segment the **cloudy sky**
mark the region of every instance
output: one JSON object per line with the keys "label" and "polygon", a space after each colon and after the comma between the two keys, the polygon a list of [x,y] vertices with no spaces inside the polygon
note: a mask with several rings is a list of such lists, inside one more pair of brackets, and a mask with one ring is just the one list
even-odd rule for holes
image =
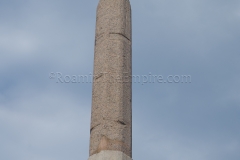
{"label": "cloudy sky", "polygon": [[[133,159],[142,160],[240,160],[240,67],[239,63],[240,57],[240,0],[131,0],[133,23],[133,75],[161,75],[165,78],[171,75],[191,75],[191,83],[133,83]],[[89,75],[93,70],[94,42],[96,10],[98,0],[0,0],[0,156],[0,160],[88,160],[92,83],[57,83],[56,78],[50,78],[50,74],[59,72],[64,75]]]}

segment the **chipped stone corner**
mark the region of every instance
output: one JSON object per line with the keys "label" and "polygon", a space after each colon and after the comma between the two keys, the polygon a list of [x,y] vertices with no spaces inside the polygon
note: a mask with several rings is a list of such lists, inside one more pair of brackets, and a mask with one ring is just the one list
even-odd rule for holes
{"label": "chipped stone corner", "polygon": [[88,160],[131,160],[133,159],[122,152],[118,151],[114,151],[104,150],[106,151],[102,151],[99,153],[95,154],[91,156],[90,156]]}

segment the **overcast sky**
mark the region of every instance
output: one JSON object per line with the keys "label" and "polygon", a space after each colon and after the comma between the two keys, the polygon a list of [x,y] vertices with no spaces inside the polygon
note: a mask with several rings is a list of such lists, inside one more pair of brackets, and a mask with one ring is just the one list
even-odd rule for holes
{"label": "overcast sky", "polygon": [[[161,75],[165,78],[169,75],[191,75],[191,83],[133,83],[133,160],[240,160],[240,63],[240,0],[131,0],[133,24],[133,75]],[[97,0],[0,0],[0,160],[88,160],[92,83],[57,83],[56,77],[51,79],[49,74],[58,72],[64,75],[89,75],[93,70],[94,43]]]}

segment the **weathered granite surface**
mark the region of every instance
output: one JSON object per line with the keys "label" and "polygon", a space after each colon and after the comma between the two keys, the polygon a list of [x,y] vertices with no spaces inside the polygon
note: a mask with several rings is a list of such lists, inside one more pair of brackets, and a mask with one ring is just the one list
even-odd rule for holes
{"label": "weathered granite surface", "polygon": [[119,151],[111,151],[105,150],[107,151],[101,151],[100,153],[92,155],[93,156],[90,156],[88,160],[132,160],[132,158]]}
{"label": "weathered granite surface", "polygon": [[132,70],[132,46],[131,39],[132,41],[131,20],[131,8],[129,0],[100,0],[97,10],[96,32],[95,43],[94,66],[94,79],[92,95],[92,104],[90,148],[90,156],[105,150],[120,151],[132,158],[132,84],[131,80]]}

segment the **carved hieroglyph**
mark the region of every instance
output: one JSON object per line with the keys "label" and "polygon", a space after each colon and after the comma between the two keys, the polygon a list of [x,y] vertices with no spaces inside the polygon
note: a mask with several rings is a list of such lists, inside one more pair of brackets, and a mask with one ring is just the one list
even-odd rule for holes
{"label": "carved hieroglyph", "polygon": [[132,85],[131,81],[132,69],[132,46],[131,39],[132,41],[131,24],[131,9],[129,0],[100,0],[97,10],[96,32],[95,43],[94,66],[94,79],[92,97],[92,104],[90,148],[90,156],[105,150],[120,151],[132,158]]}

